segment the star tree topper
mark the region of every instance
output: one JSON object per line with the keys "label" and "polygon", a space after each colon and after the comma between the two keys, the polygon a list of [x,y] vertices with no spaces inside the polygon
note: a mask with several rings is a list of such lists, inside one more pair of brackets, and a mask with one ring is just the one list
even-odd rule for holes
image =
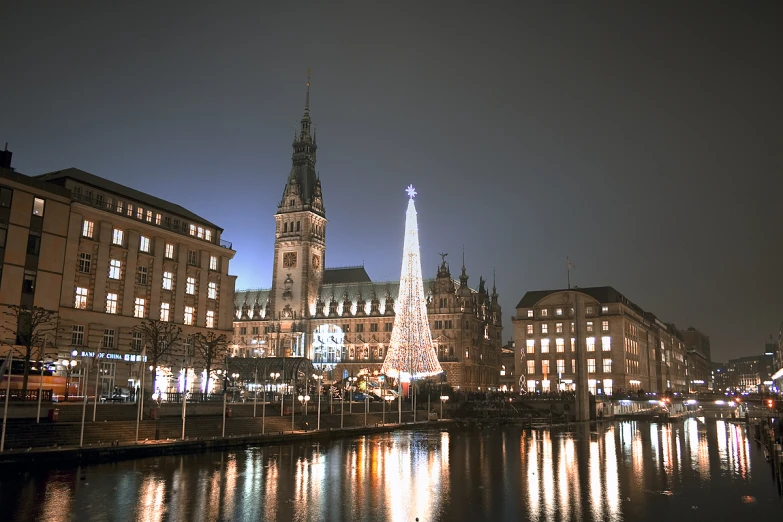
{"label": "star tree topper", "polygon": [[411,183],[406,189],[406,191],[410,198],[411,199],[415,198],[415,197],[417,193],[415,189]]}

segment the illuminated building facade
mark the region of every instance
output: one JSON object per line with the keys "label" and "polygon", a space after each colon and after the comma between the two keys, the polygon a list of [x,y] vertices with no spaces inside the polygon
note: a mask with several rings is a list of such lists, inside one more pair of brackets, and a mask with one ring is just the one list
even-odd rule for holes
{"label": "illuminated building facade", "polygon": [[692,392],[703,392],[713,389],[711,359],[710,341],[709,337],[702,332],[690,326],[688,329],[678,332],[686,344],[686,356],[688,367],[688,380]]}
{"label": "illuminated building facade", "polygon": [[[525,294],[517,306],[517,313],[514,318],[515,366],[520,391],[531,393],[575,390],[579,350],[583,350],[587,368],[589,391],[595,395],[644,391],[660,393],[665,391],[688,392],[685,344],[674,327],[659,320],[652,314],[643,310],[611,287],[594,287],[569,290],[532,291]],[[575,315],[574,306],[577,291],[580,298],[579,310]]]}
{"label": "illuminated building facade", "polygon": [[[237,291],[235,295],[234,342],[236,355],[252,357],[278,356],[285,357],[305,356],[335,380],[364,371],[380,371],[391,339],[399,281],[373,282],[363,267],[326,268],[326,216],[320,181],[315,169],[317,145],[310,117],[308,81],[307,98],[299,132],[293,143],[292,165],[275,218],[276,222],[272,285],[269,289]],[[434,343],[448,383],[463,390],[497,389],[500,361],[502,322],[497,290],[488,291],[482,277],[478,289],[469,288],[464,262],[459,280],[453,280],[445,256],[434,279],[424,280],[428,315]]]}

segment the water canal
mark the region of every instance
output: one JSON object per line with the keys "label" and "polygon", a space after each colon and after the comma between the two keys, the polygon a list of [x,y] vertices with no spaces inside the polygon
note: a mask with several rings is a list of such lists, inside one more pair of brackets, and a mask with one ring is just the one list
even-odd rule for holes
{"label": "water canal", "polygon": [[516,427],[405,431],[337,440],[324,444],[307,443],[247,448],[219,453],[152,458],[67,469],[31,470],[0,474],[0,508],[3,520],[88,521],[406,521],[490,521],[629,520],[635,521],[708,520],[779,520],[783,514],[779,487],[761,449],[743,425],[691,419],[666,425],[628,421],[567,430],[523,430]]}

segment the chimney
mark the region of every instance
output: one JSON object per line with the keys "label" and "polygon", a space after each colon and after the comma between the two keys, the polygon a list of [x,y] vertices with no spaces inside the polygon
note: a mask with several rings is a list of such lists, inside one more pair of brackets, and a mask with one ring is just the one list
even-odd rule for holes
{"label": "chimney", "polygon": [[4,150],[0,152],[0,168],[12,170],[14,169],[11,166],[11,161],[13,153],[6,148],[8,144],[6,141]]}

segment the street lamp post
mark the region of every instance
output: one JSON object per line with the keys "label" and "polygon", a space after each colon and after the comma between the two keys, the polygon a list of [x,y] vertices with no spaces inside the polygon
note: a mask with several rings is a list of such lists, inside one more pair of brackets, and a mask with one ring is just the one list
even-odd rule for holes
{"label": "street lamp post", "polygon": [[232,402],[236,402],[236,394],[237,382],[240,375],[239,373],[232,373],[231,376],[233,380],[232,398]]}
{"label": "street lamp post", "polygon": [[[65,359],[58,362],[63,367],[66,374],[66,379],[64,397],[64,402],[68,401],[69,394],[70,378],[75,367],[79,362],[75,359]],[[77,353],[75,349],[72,353],[72,355],[74,358]]]}
{"label": "street lamp post", "polygon": [[353,390],[355,382],[359,379],[358,378],[353,376],[348,378],[349,382],[349,390],[350,396],[349,409],[349,413],[352,413],[353,395],[354,390]]}
{"label": "street lamp post", "polygon": [[322,394],[321,379],[323,378],[321,375],[313,374],[313,377],[316,381],[317,388],[316,392],[318,396],[317,426],[316,430],[320,430],[321,403],[321,392]]}
{"label": "street lamp post", "polygon": [[443,411],[444,403],[450,398],[446,395],[442,395],[440,396],[441,406],[440,411],[440,415],[441,421],[443,418]]}
{"label": "street lamp post", "polygon": [[301,404],[302,404],[303,412],[303,416],[306,421],[307,409],[307,404],[310,399],[310,395],[299,395],[298,398]]}
{"label": "street lamp post", "polygon": [[257,397],[257,370],[258,369],[254,370],[254,392],[253,411],[253,415],[254,419],[256,417]]}
{"label": "street lamp post", "polygon": [[[279,372],[272,372],[269,377],[273,379],[273,389],[272,387],[273,392],[273,396],[274,396],[274,392],[276,385],[276,381],[280,374]],[[283,404],[282,399],[281,397],[280,407],[281,417],[283,416]]]}

